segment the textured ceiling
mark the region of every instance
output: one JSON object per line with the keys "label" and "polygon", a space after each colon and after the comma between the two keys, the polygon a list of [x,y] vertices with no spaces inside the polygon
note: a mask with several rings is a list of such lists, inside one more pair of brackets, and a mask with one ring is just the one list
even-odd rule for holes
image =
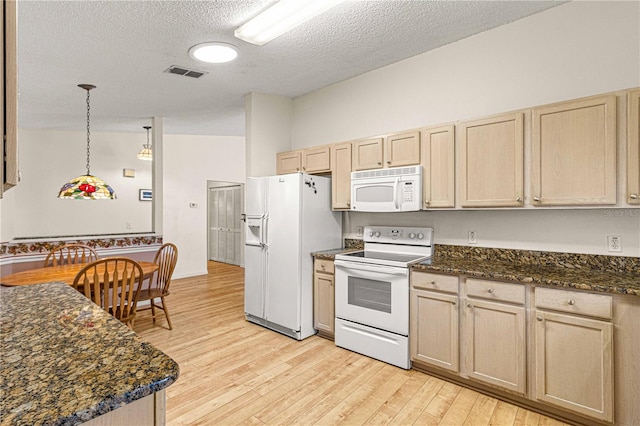
{"label": "textured ceiling", "polygon": [[[251,91],[295,97],[561,4],[557,1],[347,1],[263,46],[256,46],[234,38],[233,30],[274,1],[269,0],[187,1],[48,1],[20,1],[19,6],[19,125],[24,128],[83,129],[85,125],[85,92],[76,84],[89,83],[98,86],[91,94],[91,122],[93,130],[108,131],[141,132],[152,116],[164,117],[164,131],[171,134],[244,135],[244,96]],[[238,46],[240,52],[237,60],[227,64],[202,64],[190,58],[188,48],[204,41],[222,41]],[[163,73],[171,64],[207,72],[203,78],[196,79]]]}

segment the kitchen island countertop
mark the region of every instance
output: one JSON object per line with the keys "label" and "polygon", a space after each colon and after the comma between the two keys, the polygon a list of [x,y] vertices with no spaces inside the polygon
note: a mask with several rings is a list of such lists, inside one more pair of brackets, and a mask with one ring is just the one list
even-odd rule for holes
{"label": "kitchen island countertop", "polygon": [[177,380],[180,368],[173,359],[151,345],[140,340],[135,333],[67,284],[55,282],[0,289],[0,421],[2,425],[76,424],[87,421],[166,388]]}

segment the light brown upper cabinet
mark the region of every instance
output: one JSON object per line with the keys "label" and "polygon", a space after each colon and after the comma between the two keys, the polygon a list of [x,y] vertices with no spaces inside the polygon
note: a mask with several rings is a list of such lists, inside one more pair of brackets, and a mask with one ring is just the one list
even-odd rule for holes
{"label": "light brown upper cabinet", "polygon": [[423,167],[423,197],[425,209],[434,208],[455,207],[455,150],[454,125],[422,129],[421,134],[421,163]]}
{"label": "light brown upper cabinet", "polygon": [[531,193],[533,206],[616,204],[616,95],[608,95],[554,104],[533,109],[532,126]]}
{"label": "light brown upper cabinet", "polygon": [[351,184],[352,148],[352,143],[342,143],[332,146],[331,151],[331,159],[332,169],[331,173],[332,179],[332,209],[337,210],[350,210]]}
{"label": "light brown upper cabinet", "polygon": [[640,204],[640,89],[636,89],[628,92],[627,97],[627,192],[626,190],[628,204]]}
{"label": "light brown upper cabinet", "polygon": [[330,145],[305,149],[302,152],[302,170],[307,173],[327,173],[331,171],[330,150]]}
{"label": "light brown upper cabinet", "polygon": [[385,161],[386,167],[397,167],[411,165],[415,165],[420,163],[420,131],[410,131],[412,132],[400,133],[387,136],[385,142]]}
{"label": "light brown upper cabinet", "polygon": [[2,185],[0,185],[0,199],[3,192],[18,184],[17,133],[18,121],[17,117],[18,105],[18,98],[17,39],[17,1],[11,1],[3,0],[3,6],[0,10],[0,21],[3,25],[4,31],[0,32],[0,40],[2,44],[4,55],[0,55],[0,68],[2,72],[0,80],[0,92],[4,101],[0,107],[1,127],[4,143],[0,143],[0,174],[2,178]]}
{"label": "light brown upper cabinet", "polygon": [[524,135],[523,112],[516,112],[469,122],[460,123],[458,135],[460,141],[459,152],[459,164],[460,206],[465,207],[498,207],[523,206],[523,141]]}
{"label": "light brown upper cabinet", "polygon": [[276,171],[277,175],[284,174],[294,173],[302,170],[302,151],[289,151],[285,152],[277,153],[276,158],[277,163],[276,167]]}
{"label": "light brown upper cabinet", "polygon": [[365,139],[352,142],[353,168],[352,166],[353,171],[381,168],[383,167],[383,143],[384,139],[381,136],[376,138]]}

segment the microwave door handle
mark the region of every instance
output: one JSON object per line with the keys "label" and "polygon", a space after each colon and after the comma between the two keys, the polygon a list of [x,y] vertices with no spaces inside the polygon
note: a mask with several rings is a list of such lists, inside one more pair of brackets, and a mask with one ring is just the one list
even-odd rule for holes
{"label": "microwave door handle", "polygon": [[395,182],[394,197],[394,201],[396,210],[400,210],[400,199],[399,199],[401,194],[400,187],[400,183],[401,183],[399,178],[396,178]]}

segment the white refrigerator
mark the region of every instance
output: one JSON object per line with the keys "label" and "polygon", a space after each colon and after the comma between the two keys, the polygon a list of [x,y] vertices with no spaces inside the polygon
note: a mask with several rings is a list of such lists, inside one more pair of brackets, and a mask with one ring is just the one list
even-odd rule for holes
{"label": "white refrigerator", "polygon": [[342,247],[342,223],[341,213],[331,211],[331,178],[298,173],[284,175],[247,178],[246,194],[245,288],[244,297],[245,315],[247,320],[300,340],[315,334],[313,326],[313,265],[312,252]]}

